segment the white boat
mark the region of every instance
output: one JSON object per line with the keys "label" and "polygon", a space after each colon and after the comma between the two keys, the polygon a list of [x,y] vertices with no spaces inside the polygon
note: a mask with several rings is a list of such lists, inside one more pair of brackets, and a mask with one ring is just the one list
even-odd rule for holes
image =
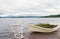
{"label": "white boat", "polygon": [[[31,24],[28,26],[30,34],[32,32],[47,32],[47,33],[55,31],[59,28],[59,25],[55,26],[57,27],[51,28],[46,28],[38,26],[33,25],[35,24]],[[54,24],[53,23],[53,25],[54,25]]]}

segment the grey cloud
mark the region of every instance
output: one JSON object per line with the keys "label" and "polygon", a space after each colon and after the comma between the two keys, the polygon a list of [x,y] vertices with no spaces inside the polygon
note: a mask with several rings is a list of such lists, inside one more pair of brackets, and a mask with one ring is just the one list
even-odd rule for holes
{"label": "grey cloud", "polygon": [[7,4],[5,5],[9,4],[7,5],[12,4],[16,3],[12,0],[0,0],[1,5],[2,4]]}
{"label": "grey cloud", "polygon": [[[26,13],[28,12],[33,13],[52,13],[46,9],[55,8],[56,2],[55,0],[52,2],[47,2],[41,3],[41,5],[36,6],[29,8],[18,8],[14,10],[16,11],[23,12],[27,12]],[[55,12],[54,11],[54,13],[55,13]]]}
{"label": "grey cloud", "polygon": [[[26,6],[24,7],[17,7],[14,9],[9,11],[7,10],[8,11],[4,10],[0,12],[7,13],[11,13],[9,12],[14,13],[19,13],[17,12],[24,13],[52,13],[52,11],[49,11],[49,9],[60,10],[60,8],[57,8],[57,6],[60,6],[59,3],[60,5],[60,0],[41,0],[41,2],[39,2],[39,4],[35,6],[29,7],[31,6],[27,7]],[[3,4],[4,3],[7,5],[15,7],[13,5],[15,4],[14,0],[8,0],[10,1],[6,0],[5,1],[3,0]],[[58,11],[54,11],[53,13],[58,13]],[[27,0],[27,2],[28,2],[28,1]]]}

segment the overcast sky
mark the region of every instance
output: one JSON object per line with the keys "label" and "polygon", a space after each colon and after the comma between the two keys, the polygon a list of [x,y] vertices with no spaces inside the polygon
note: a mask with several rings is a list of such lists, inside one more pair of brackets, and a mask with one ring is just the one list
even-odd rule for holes
{"label": "overcast sky", "polygon": [[[10,14],[15,13],[13,14],[20,13],[30,13],[28,14],[33,13],[38,13],[38,14],[42,13],[42,15],[48,15],[52,13],[53,14],[59,14],[60,12],[60,0],[0,0],[0,14],[5,13],[9,13]],[[46,14],[47,13],[49,14]]]}

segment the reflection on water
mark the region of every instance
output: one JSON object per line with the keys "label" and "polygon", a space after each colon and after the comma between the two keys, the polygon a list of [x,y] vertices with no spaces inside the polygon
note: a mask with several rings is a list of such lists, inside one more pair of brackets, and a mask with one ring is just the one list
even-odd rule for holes
{"label": "reflection on water", "polygon": [[[28,28],[27,27],[28,24],[33,23],[56,23],[60,24],[60,18],[0,18],[0,33],[3,32],[8,32],[12,31],[11,28],[13,25],[21,25],[23,22],[23,24],[25,28],[24,27],[24,32],[26,32]],[[1,39],[3,39],[2,37]],[[4,33],[4,35],[5,35],[5,34]],[[9,34],[8,33],[8,35],[9,35]],[[4,37],[4,39],[5,39],[5,38]],[[6,37],[6,39],[7,39],[7,38]]]}
{"label": "reflection on water", "polygon": [[30,23],[44,23],[51,22],[56,23],[60,23],[60,18],[0,18],[0,25],[4,25],[2,24],[6,25],[10,25],[17,24],[21,24],[23,22],[24,24],[27,23],[25,24]]}
{"label": "reflection on water", "polygon": [[[21,23],[23,23],[25,28],[26,28],[29,23],[60,23],[60,18],[0,18],[0,27],[1,31],[2,29],[5,31],[11,30],[10,29],[9,30],[7,26],[17,25],[21,25]],[[4,27],[6,29],[3,29]]]}

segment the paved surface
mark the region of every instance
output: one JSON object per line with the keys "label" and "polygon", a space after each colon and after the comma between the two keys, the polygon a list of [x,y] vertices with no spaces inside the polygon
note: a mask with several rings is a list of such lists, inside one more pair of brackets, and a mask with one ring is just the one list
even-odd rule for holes
{"label": "paved surface", "polygon": [[50,33],[37,33],[37,32],[29,34],[30,33],[25,33],[24,35],[24,39],[60,39],[60,29],[57,30],[57,31]]}

